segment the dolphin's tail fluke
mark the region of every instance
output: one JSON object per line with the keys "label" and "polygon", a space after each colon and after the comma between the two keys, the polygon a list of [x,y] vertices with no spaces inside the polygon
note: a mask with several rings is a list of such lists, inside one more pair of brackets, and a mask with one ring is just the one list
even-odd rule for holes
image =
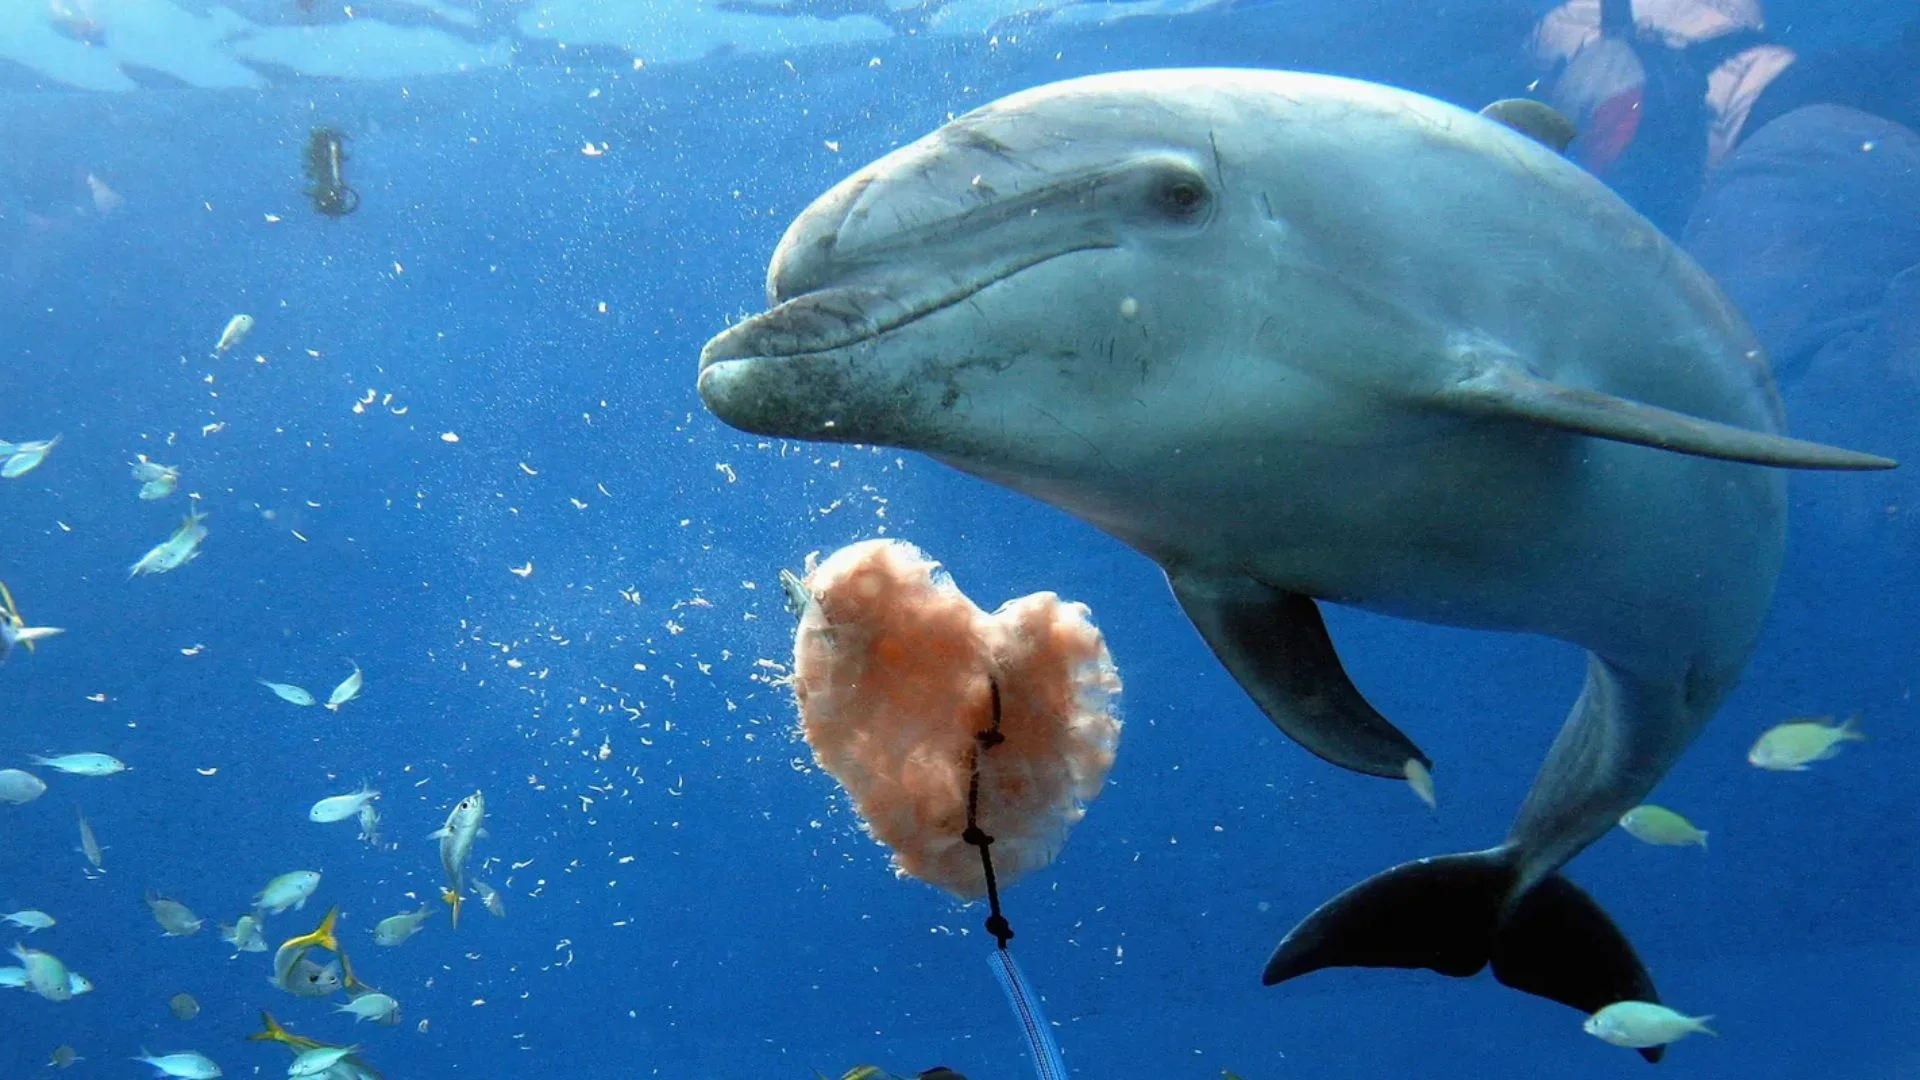
{"label": "dolphin's tail fluke", "polygon": [[[1488,851],[1422,859],[1400,865],[1353,886],[1315,910],[1282,940],[1267,963],[1262,982],[1272,985],[1327,967],[1424,967],[1455,978],[1473,975],[1489,965],[1501,983],[1590,1014],[1619,1000],[1659,1001],[1652,980],[1628,941],[1604,911],[1577,886],[1555,873],[1516,899],[1510,895],[1520,876],[1512,850],[1498,847]],[[1640,1050],[1648,1061],[1659,1061],[1661,1047]]]}

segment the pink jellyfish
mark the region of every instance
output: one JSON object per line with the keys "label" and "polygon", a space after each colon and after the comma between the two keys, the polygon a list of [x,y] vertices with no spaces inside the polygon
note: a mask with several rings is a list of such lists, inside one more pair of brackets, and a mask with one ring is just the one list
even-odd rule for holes
{"label": "pink jellyfish", "polygon": [[[1121,682],[1086,606],[1043,592],[1016,599],[989,615],[962,594],[937,564],[905,541],[872,540],[845,547],[811,570],[804,583],[808,596],[796,635],[793,685],[814,759],[847,790],[868,834],[892,851],[895,869],[970,902],[988,892],[980,853],[964,840],[978,766],[974,823],[990,837],[995,876],[1001,886],[1050,863],[1099,790],[1113,762],[1121,725],[1113,710]],[[992,730],[997,696],[1000,738],[980,738]]]}

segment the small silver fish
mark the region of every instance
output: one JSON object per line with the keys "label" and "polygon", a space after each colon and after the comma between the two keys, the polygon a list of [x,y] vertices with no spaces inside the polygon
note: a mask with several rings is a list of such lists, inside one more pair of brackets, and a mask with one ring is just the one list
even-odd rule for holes
{"label": "small silver fish", "polygon": [[1855,727],[1856,717],[1850,717],[1838,725],[1831,724],[1829,718],[1791,720],[1775,726],[1763,734],[1750,749],[1748,760],[1753,766],[1773,771],[1806,771],[1811,763],[1827,760],[1836,756],[1845,742],[1864,741],[1865,735]]}
{"label": "small silver fish", "polygon": [[198,558],[199,547],[209,532],[204,524],[206,516],[191,510],[171,537],[146,552],[130,569],[129,578],[140,576],[170,572]]}
{"label": "small silver fish", "polygon": [[329,1046],[319,1046],[301,1052],[289,1066],[287,1074],[289,1078],[298,1078],[319,1076],[326,1073],[350,1054],[357,1052],[360,1048],[356,1045],[343,1047]]}
{"label": "small silver fish", "polygon": [[309,820],[318,823],[330,823],[342,821],[360,814],[373,801],[379,798],[380,793],[363,782],[359,790],[348,794],[327,797],[318,801],[310,808]]}
{"label": "small silver fish", "polygon": [[424,922],[431,914],[431,908],[424,904],[416,911],[393,915],[380,920],[373,929],[373,936],[376,944],[389,947],[398,946],[418,932]]}
{"label": "small silver fish", "polygon": [[274,682],[259,678],[258,683],[266,687],[282,700],[297,706],[313,706],[317,701],[310,692],[294,684]]}
{"label": "small silver fish", "polygon": [[167,936],[189,936],[200,931],[204,921],[182,903],[161,896],[149,888],[145,894],[145,901],[151,910],[154,918]]}
{"label": "small silver fish", "polygon": [[34,764],[53,769],[66,774],[98,778],[123,772],[130,768],[123,762],[107,754],[86,752],[65,754],[52,757],[31,755]]}
{"label": "small silver fish", "polygon": [[30,933],[56,925],[56,920],[45,912],[34,909],[27,909],[0,915],[0,920],[25,930]]}
{"label": "small silver fish", "polygon": [[1584,1031],[1612,1045],[1630,1048],[1646,1048],[1665,1045],[1693,1033],[1716,1034],[1707,1024],[1713,1016],[1688,1017],[1660,1004],[1638,1001],[1622,1001],[1611,1004],[1592,1014],[1583,1024]]}
{"label": "small silver fish", "polygon": [[153,1067],[158,1075],[179,1080],[213,1080],[223,1075],[219,1066],[204,1055],[196,1051],[184,1051],[158,1056],[150,1055],[143,1049],[140,1055],[132,1059]]}
{"label": "small silver fish", "polygon": [[213,350],[215,355],[225,353],[238,346],[255,326],[255,320],[250,314],[235,314],[225,326]]}
{"label": "small silver fish", "polygon": [[1695,826],[1683,816],[1671,810],[1653,804],[1642,804],[1631,809],[1619,819],[1620,826],[1631,835],[1645,843],[1663,846],[1680,846],[1697,845],[1706,849],[1708,834]]}
{"label": "small silver fish", "polygon": [[218,929],[222,940],[233,946],[236,952],[266,952],[268,947],[264,938],[264,921],[253,914],[241,915],[233,925],[221,924]]}
{"label": "small silver fish", "polygon": [[255,906],[267,914],[278,914],[288,909],[301,910],[320,882],[321,876],[320,872],[301,870],[278,875],[255,897]]}
{"label": "small silver fish", "polygon": [[45,783],[35,776],[21,769],[0,769],[0,801],[17,805],[33,801],[41,796],[47,789]]}
{"label": "small silver fish", "polygon": [[13,479],[22,476],[38,467],[61,440],[60,435],[48,440],[36,440],[11,445],[11,452],[0,465],[0,478]]}
{"label": "small silver fish", "polygon": [[381,845],[382,839],[378,829],[380,817],[377,809],[370,800],[360,807],[358,819],[361,839],[376,847]]}
{"label": "small silver fish", "polygon": [[80,851],[95,870],[104,872],[103,861],[103,848],[98,842],[87,818],[76,806],[80,838]]}
{"label": "small silver fish", "polygon": [[337,712],[341,706],[357,697],[363,687],[363,672],[355,663],[352,673],[332,690],[325,705],[326,709]]}
{"label": "small silver fish", "polygon": [[75,995],[69,971],[59,959],[48,953],[28,948],[17,943],[10,951],[26,971],[27,979],[26,985],[37,994],[50,1001],[65,1002]]}
{"label": "small silver fish", "polygon": [[804,616],[807,609],[814,601],[811,593],[800,577],[789,570],[782,568],[779,572],[779,580],[784,593],[787,610],[797,620]]}
{"label": "small silver fish", "polygon": [[336,1011],[353,1015],[356,1023],[365,1020],[370,1020],[383,1025],[393,1025],[399,1022],[399,1006],[397,1001],[386,993],[370,992],[353,997],[348,1004],[336,1007]]}
{"label": "small silver fish", "polygon": [[179,477],[177,469],[150,461],[145,454],[139,454],[136,461],[131,464],[133,478],[142,484],[138,497],[144,501],[151,501],[167,497],[176,490]]}

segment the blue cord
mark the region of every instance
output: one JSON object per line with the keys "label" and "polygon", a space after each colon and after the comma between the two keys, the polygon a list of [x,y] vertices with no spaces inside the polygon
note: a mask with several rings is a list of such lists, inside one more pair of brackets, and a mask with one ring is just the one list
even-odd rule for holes
{"label": "blue cord", "polygon": [[1038,1080],[1066,1080],[1067,1073],[1059,1050],[1037,999],[1009,951],[1000,946],[989,955],[989,962],[1001,984],[1033,1055]]}

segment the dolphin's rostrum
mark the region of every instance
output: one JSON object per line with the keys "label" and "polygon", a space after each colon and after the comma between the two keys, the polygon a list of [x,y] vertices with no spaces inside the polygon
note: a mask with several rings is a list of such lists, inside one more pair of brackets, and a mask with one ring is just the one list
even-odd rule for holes
{"label": "dolphin's rostrum", "polygon": [[1422,967],[1461,977],[1491,966],[1502,983],[1591,1012],[1620,999],[1658,1000],[1648,973],[1605,913],[1558,871],[1657,784],[1733,687],[1759,634],[1782,558],[1786,486],[1779,468],[1879,469],[1892,461],[1788,438],[1770,373],[1753,335],[1705,273],[1602,185],[1537,141],[1453,105],[1370,83],[1284,72],[1171,69],[1098,76],[1040,87],[981,108],[864,168],[819,199],[790,226],[768,270],[769,309],[714,337],[702,355],[698,390],[717,417],[755,434],[906,447],[1063,508],[1156,560],[1202,637],[1273,722],[1312,753],[1362,774],[1409,777],[1427,758],[1348,681],[1319,615],[1322,600],[1429,622],[1551,635],[1589,650],[1587,681],[1504,843],[1482,852],[1420,860],[1377,875],[1326,903],[1285,937],[1264,971],[1270,985],[1331,965]]}

